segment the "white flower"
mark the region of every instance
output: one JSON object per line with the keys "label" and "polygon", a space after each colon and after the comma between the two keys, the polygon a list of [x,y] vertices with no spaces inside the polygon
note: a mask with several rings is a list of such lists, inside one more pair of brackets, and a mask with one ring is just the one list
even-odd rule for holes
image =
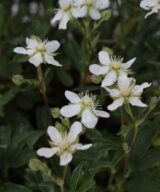
{"label": "white flower", "polygon": [[41,156],[48,158],[49,158],[56,154],[60,157],[60,165],[63,166],[64,166],[71,162],[72,158],[73,158],[72,155],[75,151],[80,150],[84,150],[88,149],[93,145],[91,144],[83,145],[79,143],[78,142],[79,135],[82,131],[82,126],[80,122],[75,122],[71,127],[71,128],[68,134],[66,133],[60,133],[55,127],[51,126],[49,126],[47,131],[51,141],[49,143],[51,147],[52,148],[40,148],[37,152],[38,155]]}
{"label": "white flower", "polygon": [[82,8],[81,10],[82,0],[76,1],[78,0],[59,0],[59,4],[60,8],[58,9],[56,14],[51,21],[51,24],[54,24],[59,21],[59,29],[65,29],[67,28],[67,24],[70,19],[74,18],[78,18],[83,16],[85,14],[81,13],[83,12]]}
{"label": "white flower", "polygon": [[106,112],[101,110],[97,110],[97,107],[99,107],[99,105],[96,100],[96,97],[87,93],[79,96],[73,92],[67,91],[65,93],[66,98],[71,102],[70,104],[63,107],[62,107],[61,111],[60,111],[63,116],[68,118],[72,117],[76,115],[80,115],[78,116],[81,117],[81,121],[85,127],[93,129],[96,125],[98,121],[98,117],[108,118],[109,116],[110,115]]}
{"label": "white flower", "polygon": [[60,43],[58,41],[52,40],[54,41],[50,41],[44,40],[43,42],[40,38],[36,37],[32,37],[34,38],[26,38],[26,42],[27,46],[26,48],[20,47],[15,48],[14,51],[15,53],[27,55],[29,56],[29,62],[33,64],[33,65],[37,67],[38,66],[42,63],[46,63],[57,66],[61,66],[61,64],[54,59],[55,54],[56,55],[55,51],[60,47]]}
{"label": "white flower", "polygon": [[151,11],[147,14],[146,14],[145,18],[146,18],[150,15],[154,13],[158,13],[158,12],[160,9],[160,0],[142,0],[140,4],[140,7],[146,10],[150,10]]}
{"label": "white flower", "polygon": [[117,109],[117,108],[121,106],[125,103],[129,103],[134,106],[144,107],[148,106],[146,104],[142,103],[141,98],[142,92],[143,94],[143,89],[147,88],[148,87],[152,85],[146,82],[141,85],[135,85],[136,82],[135,79],[131,78],[126,77],[128,76],[122,75],[118,80],[118,88],[114,89],[112,89],[106,88],[106,89],[110,94],[110,95],[114,100],[114,101],[110,106],[109,104],[108,109],[112,111]]}
{"label": "white flower", "polygon": [[101,18],[101,14],[100,11],[105,9],[109,7],[110,5],[110,1],[108,0],[83,0],[84,2],[82,8],[84,9],[81,9],[85,12],[85,16],[87,14],[94,20],[99,20]]}
{"label": "white flower", "polygon": [[126,63],[123,63],[123,58],[110,57],[108,53],[106,51],[102,51],[100,52],[99,53],[99,60],[101,65],[96,64],[90,65],[89,69],[91,73],[97,75],[97,76],[102,75],[104,75],[105,76],[102,82],[101,86],[104,87],[113,85],[114,83],[118,80],[119,76],[123,75],[127,75],[128,74],[130,70],[129,69],[136,59],[137,58],[134,58],[130,60]]}

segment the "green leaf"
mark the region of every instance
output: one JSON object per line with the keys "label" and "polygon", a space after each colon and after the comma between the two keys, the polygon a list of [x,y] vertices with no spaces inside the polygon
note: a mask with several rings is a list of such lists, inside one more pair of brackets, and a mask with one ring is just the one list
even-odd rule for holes
{"label": "green leaf", "polygon": [[141,159],[136,163],[135,168],[139,170],[149,169],[150,168],[160,165],[160,148],[154,148],[156,149],[152,149],[147,152],[142,159]]}
{"label": "green leaf", "polygon": [[93,177],[96,173],[97,173],[105,169],[111,168],[112,166],[111,162],[105,161],[97,161],[99,162],[89,163],[90,169],[89,167],[89,171]]}
{"label": "green leaf", "polygon": [[15,97],[18,92],[18,88],[14,87],[15,88],[12,88],[8,90],[2,94],[0,96],[0,106],[4,106],[5,105]]}
{"label": "green leaf", "polygon": [[144,178],[138,177],[137,179],[131,180],[128,182],[127,187],[127,191],[130,192],[159,192],[160,190],[160,182],[157,182],[153,179],[142,177]]}
{"label": "green leaf", "polygon": [[14,184],[10,183],[9,183],[5,185],[4,190],[6,192],[33,192],[29,189],[28,189],[25,187],[21,185]]}
{"label": "green leaf", "polygon": [[70,192],[76,192],[77,187],[79,179],[82,175],[82,173],[83,163],[80,163],[74,170],[71,176],[70,183],[70,188],[69,186]]}
{"label": "green leaf", "polygon": [[90,190],[95,184],[95,181],[94,180],[85,178],[84,182],[83,183],[76,192],[86,192]]}

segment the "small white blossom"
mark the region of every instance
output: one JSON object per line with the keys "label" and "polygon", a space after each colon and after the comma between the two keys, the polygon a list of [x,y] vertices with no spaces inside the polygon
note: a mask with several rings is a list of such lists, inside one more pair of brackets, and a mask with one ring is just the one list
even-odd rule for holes
{"label": "small white blossom", "polygon": [[90,95],[88,93],[80,95],[80,96],[75,93],[68,91],[66,91],[65,94],[66,98],[71,102],[70,104],[63,107],[62,107],[61,111],[60,111],[63,116],[68,118],[72,117],[76,115],[80,115],[78,116],[81,117],[81,121],[85,127],[92,129],[95,127],[98,121],[98,117],[108,118],[109,116],[110,115],[106,112],[101,110],[97,110],[98,107],[100,107],[96,100],[96,96]]}
{"label": "small white blossom", "polygon": [[99,20],[101,17],[101,13],[100,11],[105,9],[109,7],[110,5],[110,1],[108,0],[83,0],[83,5],[82,7],[85,14],[84,15],[88,14],[93,20]]}
{"label": "small white blossom", "polygon": [[60,47],[60,43],[59,42],[54,40],[53,41],[49,41],[45,40],[43,41],[39,38],[36,37],[32,38],[26,38],[26,42],[27,46],[26,48],[20,47],[15,48],[14,51],[15,53],[27,55],[29,56],[29,62],[33,64],[33,65],[37,67],[38,66],[43,63],[46,63],[57,66],[61,66],[61,64],[54,59],[55,54],[56,55],[55,51]]}
{"label": "small white blossom", "polygon": [[145,18],[146,18],[150,15],[154,13],[158,13],[160,9],[160,0],[142,0],[140,4],[140,7],[148,11],[151,11],[147,14],[146,14]]}
{"label": "small white blossom", "polygon": [[47,131],[51,141],[49,143],[51,147],[52,148],[40,148],[37,152],[38,155],[41,156],[48,158],[49,158],[56,154],[60,157],[60,165],[63,166],[64,166],[71,162],[72,158],[73,158],[72,154],[78,150],[85,150],[89,149],[92,145],[92,144],[83,145],[79,143],[78,144],[79,135],[82,131],[82,126],[80,122],[75,122],[71,127],[71,128],[68,134],[66,132],[64,133],[60,133],[55,127],[51,126],[49,126]]}
{"label": "small white blossom", "polygon": [[101,65],[97,64],[90,65],[89,69],[92,74],[99,76],[99,75],[103,75],[104,77],[104,78],[101,85],[103,87],[110,86],[112,85],[118,80],[119,76],[123,75],[127,75],[130,71],[130,69],[129,69],[136,59],[137,58],[134,58],[130,60],[126,63],[123,63],[123,58],[110,57],[108,53],[106,51],[103,51],[99,52],[99,60]]}
{"label": "small white blossom", "polygon": [[56,14],[51,21],[51,25],[52,23],[53,25],[57,22],[59,21],[59,29],[65,29],[67,28],[67,24],[70,19],[74,18],[78,18],[83,16],[84,14],[83,15],[83,10],[81,9],[82,1],[82,0],[77,1],[75,0],[59,0],[59,7],[61,8],[57,9],[57,13]]}
{"label": "small white blossom", "polygon": [[136,85],[136,83],[135,79],[131,78],[129,78],[125,75],[122,75],[118,80],[118,87],[114,89],[106,88],[106,89],[110,94],[110,95],[114,100],[114,101],[110,106],[109,104],[108,109],[112,111],[115,110],[121,106],[125,103],[129,103],[134,106],[142,107],[146,107],[147,105],[145,104],[140,100],[143,93],[143,89],[147,88],[148,87],[152,85],[146,82],[141,85]]}

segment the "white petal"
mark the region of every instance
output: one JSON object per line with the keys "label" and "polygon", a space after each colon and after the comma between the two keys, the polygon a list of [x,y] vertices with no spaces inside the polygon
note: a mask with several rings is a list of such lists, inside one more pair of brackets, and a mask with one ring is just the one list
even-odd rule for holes
{"label": "white petal", "polygon": [[80,105],[76,104],[71,104],[67,105],[61,108],[60,112],[62,116],[63,115],[65,117],[69,118],[74,116],[80,113],[80,109],[81,109]]}
{"label": "white petal", "polygon": [[157,2],[157,0],[142,0],[140,4],[140,7],[144,9],[148,10],[155,6]]}
{"label": "white petal", "polygon": [[95,9],[91,9],[89,13],[92,19],[95,20],[99,20],[101,17],[101,15],[99,11]]}
{"label": "white petal", "polygon": [[80,13],[80,8],[76,8],[78,7],[74,8],[74,6],[71,10],[71,15],[72,13],[73,17],[77,18],[81,16]]}
{"label": "white petal", "polygon": [[26,40],[27,48],[34,49],[36,46],[37,48],[38,43],[39,42],[35,39],[26,38]]}
{"label": "white petal", "polygon": [[52,53],[53,53],[59,49],[60,45],[61,44],[57,41],[53,40],[53,41],[46,42],[48,43],[45,45],[47,52]]}
{"label": "white petal", "polygon": [[134,106],[145,107],[147,107],[147,105],[143,103],[140,99],[135,97],[131,97],[129,100],[129,103]]}
{"label": "white petal", "polygon": [[105,65],[109,65],[111,62],[110,57],[108,53],[109,52],[104,51],[100,51],[102,52],[99,52],[99,60],[101,64]]}
{"label": "white petal", "polygon": [[72,143],[73,142],[77,139],[78,135],[82,132],[82,126],[80,122],[76,122],[74,123],[73,123],[67,137],[68,141]]}
{"label": "white petal", "polygon": [[64,153],[60,156],[60,165],[63,166],[64,166],[71,162],[72,158],[73,158],[71,154],[66,152]]}
{"label": "white petal", "polygon": [[23,54],[25,55],[26,54],[28,54],[28,53],[27,49],[26,49],[22,47],[18,47],[14,49],[15,54],[16,53]]}
{"label": "white petal", "polygon": [[49,64],[60,67],[62,66],[59,62],[55,60],[53,56],[48,54],[45,54],[45,61]]}
{"label": "white petal", "polygon": [[77,150],[86,150],[92,147],[94,145],[90,144],[83,145],[81,144],[77,144],[76,147]]}
{"label": "white petal", "polygon": [[92,74],[98,75],[102,75],[107,74],[107,73],[109,69],[110,68],[106,66],[102,66],[95,64],[92,65],[91,66],[90,64],[89,69]]}
{"label": "white petal", "polygon": [[60,133],[55,127],[51,126],[49,126],[47,130],[47,132],[50,138],[53,142],[58,144],[59,143],[62,141],[62,137]]}
{"label": "white petal", "polygon": [[87,109],[83,111],[82,116],[82,123],[83,123],[85,127],[92,129],[95,127],[98,121],[98,119],[93,113],[90,109]]}
{"label": "white petal", "polygon": [[118,108],[123,105],[124,99],[122,98],[118,99],[117,99],[110,105],[108,107],[109,110],[112,111],[116,110]]}
{"label": "white petal", "polygon": [[110,117],[109,113],[106,112],[101,110],[95,110],[95,112],[96,116],[97,116],[101,117],[106,118]]}
{"label": "white petal", "polygon": [[67,28],[67,24],[69,20],[69,18],[68,14],[64,14],[61,21],[60,20],[59,29],[61,29],[65,30]]}
{"label": "white petal", "polygon": [[56,148],[40,148],[37,152],[38,155],[41,156],[48,158],[52,157],[53,155],[57,153],[58,149]]}
{"label": "white petal", "polygon": [[116,72],[114,71],[110,71],[105,77],[103,81],[102,80],[102,85],[101,86],[103,87],[110,86],[114,84],[115,81],[116,83],[117,77]]}
{"label": "white petal", "polygon": [[132,82],[135,82],[135,79],[131,78],[129,78],[125,75],[121,75],[118,80],[118,86],[122,93],[126,91],[127,89],[128,91]]}
{"label": "white petal", "polygon": [[110,5],[110,1],[108,0],[98,0],[97,2],[96,0],[95,6],[96,8],[102,10],[108,8]]}
{"label": "white petal", "polygon": [[132,94],[138,95],[136,94],[142,94],[144,89],[150,87],[151,85],[151,83],[146,83],[148,82],[144,83],[141,85],[136,85],[132,90]]}
{"label": "white petal", "polygon": [[40,64],[44,62],[43,61],[42,57],[40,53],[38,53],[34,54],[34,55],[30,57],[29,62],[36,66],[36,67],[40,65]]}
{"label": "white petal", "polygon": [[65,96],[71,103],[75,104],[80,102],[80,98],[79,97],[76,93],[69,91],[65,91]]}
{"label": "white petal", "polygon": [[120,96],[120,91],[117,89],[111,89],[106,87],[105,89],[109,92],[112,97],[116,97]]}
{"label": "white petal", "polygon": [[60,9],[60,12],[59,10],[53,18],[52,17],[51,24],[55,24],[56,22],[61,20],[63,16],[63,13]]}
{"label": "white petal", "polygon": [[130,60],[126,63],[123,63],[122,66],[124,69],[129,69],[135,61],[137,59],[135,58],[134,58]]}

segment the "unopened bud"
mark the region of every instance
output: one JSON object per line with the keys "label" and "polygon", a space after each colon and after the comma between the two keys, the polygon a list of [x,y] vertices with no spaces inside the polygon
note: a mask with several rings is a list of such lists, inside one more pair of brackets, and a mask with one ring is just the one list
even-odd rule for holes
{"label": "unopened bud", "polygon": [[111,10],[106,10],[102,12],[102,17],[104,21],[110,20],[109,19],[111,16]]}
{"label": "unopened bud", "polygon": [[100,76],[92,75],[91,78],[92,82],[96,84],[97,84],[101,83],[102,79],[102,77]]}
{"label": "unopened bud", "polygon": [[22,75],[14,75],[12,78],[13,83],[17,85],[17,86],[21,86],[24,82],[25,81]]}
{"label": "unopened bud", "polygon": [[149,108],[152,110],[156,107],[160,99],[160,98],[156,97],[152,97],[149,104]]}
{"label": "unopened bud", "polygon": [[39,160],[40,159],[31,159],[29,162],[29,168],[33,171],[39,171],[46,172],[48,169],[47,165]]}
{"label": "unopened bud", "polygon": [[52,108],[51,111],[52,117],[55,118],[59,118],[60,116],[60,109],[58,108]]}

